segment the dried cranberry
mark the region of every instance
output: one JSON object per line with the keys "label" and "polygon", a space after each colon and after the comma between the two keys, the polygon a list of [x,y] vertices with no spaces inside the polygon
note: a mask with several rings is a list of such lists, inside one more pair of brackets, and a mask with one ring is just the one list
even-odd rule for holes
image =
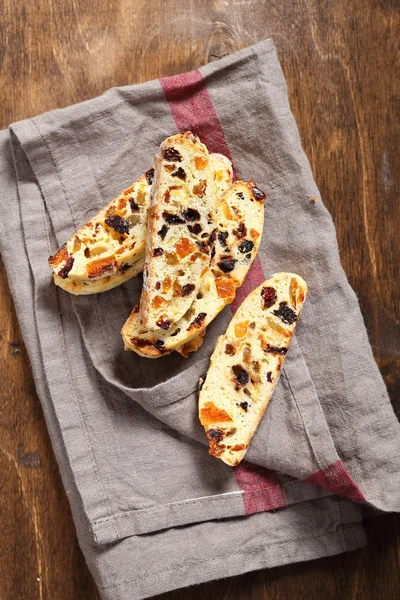
{"label": "dried cranberry", "polygon": [[247,371],[240,365],[235,365],[231,368],[234,373],[237,381],[242,385],[247,384],[249,380],[249,375]]}
{"label": "dried cranberry", "polygon": [[239,404],[239,405],[246,413],[248,409],[248,402],[246,401],[244,401]]}
{"label": "dried cranberry", "polygon": [[200,232],[201,234],[202,229],[201,225],[198,223],[193,224],[195,225],[188,225],[187,227],[189,231],[195,235],[198,235]]}
{"label": "dried cranberry", "polygon": [[64,266],[58,273],[59,276],[64,279],[68,278],[68,275],[71,270],[74,263],[74,257],[70,256],[69,257]]}
{"label": "dried cranberry", "polygon": [[133,212],[138,212],[139,210],[139,206],[132,197],[129,201],[130,203],[132,213]]}
{"label": "dried cranberry", "polygon": [[200,219],[200,215],[198,211],[194,209],[190,208],[188,208],[183,214],[184,218],[188,221],[195,221]]}
{"label": "dried cranberry", "polygon": [[268,344],[267,343],[263,349],[266,353],[267,352],[274,354],[286,355],[288,350],[288,348],[284,347],[275,347]]}
{"label": "dried cranberry", "polygon": [[123,234],[128,234],[129,232],[129,228],[131,224],[129,220],[124,219],[119,215],[110,215],[112,216],[105,218],[105,223],[109,226],[115,229],[118,233]]}
{"label": "dried cranberry", "polygon": [[231,272],[235,267],[236,261],[237,263],[236,259],[228,258],[224,258],[219,262],[217,263],[219,268],[225,273]]}
{"label": "dried cranberry", "polygon": [[157,327],[164,330],[168,330],[170,326],[170,321],[169,319],[165,319],[161,317],[156,323]]}
{"label": "dried cranberry", "polygon": [[295,312],[288,306],[287,302],[280,302],[278,310],[274,310],[273,313],[281,319],[281,321],[285,323],[290,325],[291,324],[297,320],[297,316]]}
{"label": "dried cranberry", "polygon": [[254,244],[252,241],[248,240],[244,240],[239,246],[238,249],[240,252],[244,254],[252,251]]}
{"label": "dried cranberry", "polygon": [[215,245],[214,247],[213,245],[210,255],[210,259],[211,261],[214,257],[216,253]]}
{"label": "dried cranberry", "polygon": [[177,162],[181,162],[182,158],[180,154],[176,149],[172,147],[169,147],[164,150],[164,154],[163,156],[164,160],[173,162],[173,161]]}
{"label": "dried cranberry", "polygon": [[158,233],[162,240],[164,240],[169,228],[164,224]]}
{"label": "dried cranberry", "polygon": [[240,222],[238,228],[237,232],[236,234],[239,239],[244,238],[247,234],[247,230],[245,224],[242,222]]}
{"label": "dried cranberry", "polygon": [[198,329],[203,325],[205,318],[207,315],[207,313],[202,312],[197,315],[197,316],[190,324],[189,329],[195,328]]}
{"label": "dried cranberry", "polygon": [[168,224],[182,224],[186,222],[182,219],[182,218],[177,215],[172,214],[167,212],[168,211],[164,211],[162,215],[165,220],[166,220]]}
{"label": "dried cranberry", "polygon": [[266,198],[266,194],[261,190],[255,186],[253,186],[252,189],[253,194],[256,199],[258,200],[262,200]]}
{"label": "dried cranberry", "polygon": [[185,284],[182,288],[182,293],[181,291],[182,298],[191,294],[195,288],[195,285],[191,284]]}
{"label": "dried cranberry", "polygon": [[266,287],[261,290],[261,296],[263,299],[263,308],[266,309],[270,307],[275,303],[277,296],[276,291],[274,288],[270,287]]}
{"label": "dried cranberry", "polygon": [[158,291],[161,287],[161,282],[159,281],[157,281],[155,285],[155,287]]}
{"label": "dried cranberry", "polygon": [[218,443],[222,441],[223,437],[223,431],[219,429],[210,429],[206,434],[206,439],[209,441],[214,440]]}
{"label": "dried cranberry", "polygon": [[148,183],[150,186],[153,182],[154,178],[154,168],[150,168],[145,174]]}
{"label": "dried cranberry", "polygon": [[153,249],[153,257],[156,257],[162,255],[164,251],[162,251],[164,250],[160,247]]}
{"label": "dried cranberry", "polygon": [[222,247],[226,247],[227,245],[226,241],[228,237],[228,232],[224,232],[222,231],[220,232],[219,232],[217,237],[219,242]]}
{"label": "dried cranberry", "polygon": [[267,371],[266,378],[269,383],[272,383],[272,373],[270,370],[268,373]]}
{"label": "dried cranberry", "polygon": [[186,174],[183,168],[181,167],[180,166],[177,170],[172,173],[171,174],[172,177],[177,177],[182,180],[186,180]]}

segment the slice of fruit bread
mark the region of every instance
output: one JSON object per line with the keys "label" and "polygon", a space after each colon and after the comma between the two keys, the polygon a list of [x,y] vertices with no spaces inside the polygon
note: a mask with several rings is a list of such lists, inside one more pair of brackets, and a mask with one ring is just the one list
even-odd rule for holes
{"label": "slice of fruit bread", "polygon": [[277,273],[267,280],[250,294],[241,305],[230,322],[225,334],[219,337],[210,361],[208,372],[199,382],[199,418],[206,432],[206,437],[209,443],[209,453],[219,458],[230,466],[235,466],[242,460],[270,400],[280,375],[280,371],[286,355],[307,294],[307,285],[300,276],[292,273]]}
{"label": "slice of fruit bread", "polygon": [[[217,223],[218,227],[210,265],[190,308],[181,319],[166,330],[159,329],[157,333],[145,327],[137,307],[133,311],[122,329],[125,348],[133,350],[139,354],[151,358],[157,358],[176,350],[186,356],[189,352],[197,350],[201,344],[199,340],[195,343],[190,343],[197,335],[202,334],[207,326],[225,306],[234,300],[236,290],[242,283],[258,251],[262,235],[264,220],[264,202],[265,194],[252,182],[237,181],[220,197],[217,207]],[[186,294],[187,288],[177,286],[175,294]],[[163,290],[165,280],[161,280],[159,288]]]}
{"label": "slice of fruit bread", "polygon": [[212,246],[212,234],[216,226],[215,213],[217,194],[214,169],[206,146],[190,132],[173,136],[162,142],[159,153],[155,158],[155,177],[151,195],[151,203],[149,211],[143,286],[140,302],[140,312],[143,323],[149,329],[167,329],[185,314],[196,296],[209,265]]}
{"label": "slice of fruit bread", "polygon": [[143,271],[145,242],[147,230],[147,217],[150,199],[150,191],[154,175],[153,167],[105,207],[100,210],[98,214],[81,228],[53,255],[49,259],[49,264],[53,271],[54,283],[70,293],[78,295],[99,293],[113,288]]}

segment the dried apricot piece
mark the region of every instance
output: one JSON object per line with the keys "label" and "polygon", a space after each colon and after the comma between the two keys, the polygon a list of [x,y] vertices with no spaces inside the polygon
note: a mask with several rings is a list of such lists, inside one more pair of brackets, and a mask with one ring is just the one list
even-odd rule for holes
{"label": "dried apricot piece", "polygon": [[200,417],[201,423],[205,426],[212,425],[213,423],[226,422],[233,422],[231,417],[226,410],[217,407],[212,401],[206,402],[200,412]]}
{"label": "dried apricot piece", "polygon": [[196,185],[193,188],[193,194],[201,198],[205,195],[207,187],[207,183],[206,180],[200,180],[200,182]]}
{"label": "dried apricot piece", "polygon": [[164,298],[158,295],[156,296],[155,296],[152,302],[152,308],[157,309],[166,304],[166,302]]}
{"label": "dried apricot piece", "polygon": [[248,328],[249,321],[242,321],[244,322],[240,322],[235,325],[235,335],[237,338],[241,338],[245,336],[247,332]]}
{"label": "dried apricot piece", "polygon": [[232,298],[233,300],[235,294],[236,288],[234,281],[232,279],[228,279],[224,277],[219,277],[215,279],[215,284],[217,291],[218,297],[223,298]]}
{"label": "dried apricot piece", "polygon": [[109,257],[107,258],[102,258],[92,261],[86,265],[86,271],[89,278],[94,278],[102,276],[105,272],[115,272],[117,268],[117,263],[113,257]]}
{"label": "dried apricot piece", "polygon": [[195,160],[195,165],[198,170],[204,170],[208,164],[208,158],[205,156],[196,156],[194,160]]}
{"label": "dried apricot piece", "polygon": [[162,288],[164,292],[169,291],[170,288],[172,283],[170,277],[166,277],[163,281],[162,284]]}
{"label": "dried apricot piece", "polygon": [[80,248],[81,246],[81,242],[79,238],[80,237],[75,236],[74,238],[72,252],[73,253],[77,252]]}
{"label": "dried apricot piece", "polygon": [[222,210],[225,217],[229,220],[233,220],[234,218],[234,216],[229,206],[225,201],[221,201],[220,204],[220,206]]}
{"label": "dried apricot piece", "polygon": [[176,250],[178,255],[180,259],[184,258],[190,254],[195,250],[195,246],[192,244],[188,238],[180,238],[175,245]]}
{"label": "dried apricot piece", "polygon": [[177,256],[176,253],[172,252],[167,252],[166,254],[165,252],[165,257],[167,264],[171,266],[175,266],[179,264],[179,261]]}

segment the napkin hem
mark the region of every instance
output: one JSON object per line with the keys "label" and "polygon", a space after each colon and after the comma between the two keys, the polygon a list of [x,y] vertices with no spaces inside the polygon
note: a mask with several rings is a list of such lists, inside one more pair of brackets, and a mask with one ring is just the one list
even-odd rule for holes
{"label": "napkin hem", "polygon": [[[265,536],[265,523],[260,522],[260,535],[247,541],[245,535],[231,545],[227,544],[228,539],[221,540],[222,544],[210,543],[199,558],[195,544],[187,554],[179,554],[172,551],[168,559],[167,568],[136,573],[122,580],[114,573],[114,582],[105,585],[99,584],[105,600],[115,600],[127,598],[139,600],[170,591],[209,581],[238,575],[258,569],[269,568],[295,562],[302,562],[358,549],[366,545],[367,539],[361,520],[360,509],[343,499],[333,497],[325,508],[325,514],[331,517],[324,523],[310,523],[310,528],[306,535],[295,535],[293,527],[287,530],[285,539],[270,541]],[[122,544],[134,544],[137,539],[133,535],[130,539],[122,540]],[[256,516],[250,518],[263,519],[262,515]]]}
{"label": "napkin hem", "polygon": [[[228,562],[233,558],[233,563],[238,558],[245,556],[248,558],[249,554],[254,552],[258,554],[267,549],[273,549],[281,546],[285,544],[292,544],[299,543],[299,545],[304,551],[304,541],[311,539],[308,537],[304,537],[273,544],[268,544],[253,548],[249,551],[238,552],[233,554],[227,559],[227,557],[216,558],[197,562],[196,566],[219,562],[223,562],[223,570],[220,574],[213,577],[208,577],[201,580],[197,577],[193,583],[188,582],[179,588],[172,586],[156,593],[163,593],[170,590],[179,589],[200,583],[201,581],[208,582],[217,579],[224,579],[229,577],[264,568],[271,568],[289,563],[304,562],[311,560],[315,560],[322,557],[318,550],[314,552],[309,552],[307,556],[298,557],[293,555],[288,556],[284,562],[278,562],[272,565],[266,565],[267,559],[260,559],[260,567],[249,565],[244,568],[241,564],[237,572],[231,571]],[[312,537],[311,540],[333,546],[323,557],[326,557],[361,548],[365,546],[367,542],[366,535],[361,524],[357,523],[353,524],[340,524],[333,532],[319,536]],[[103,590],[110,590],[126,584],[133,583],[137,584],[141,579],[136,576],[134,579],[125,581],[103,588]],[[177,575],[181,571],[187,571],[184,566],[181,570],[175,566],[170,569],[162,571],[162,575],[173,572]],[[135,600],[140,600],[149,596],[134,596]],[[294,554],[298,552],[299,548],[292,549]],[[148,576],[144,576],[142,580],[148,579]]]}
{"label": "napkin hem", "polygon": [[[158,506],[128,510],[92,520],[92,532],[96,544],[100,546],[115,542],[130,536],[147,534],[171,528],[219,519],[241,517],[246,516],[246,503],[251,502],[251,498],[273,498],[274,488],[261,488],[248,491],[242,490],[198,498],[194,498],[173,502]],[[310,501],[333,496],[333,493],[324,488],[305,483],[300,480],[293,479],[280,484],[285,498],[285,506],[276,506],[272,501],[268,503],[271,508],[265,509],[265,502],[261,503],[262,508],[252,512],[275,512],[305,501]]]}

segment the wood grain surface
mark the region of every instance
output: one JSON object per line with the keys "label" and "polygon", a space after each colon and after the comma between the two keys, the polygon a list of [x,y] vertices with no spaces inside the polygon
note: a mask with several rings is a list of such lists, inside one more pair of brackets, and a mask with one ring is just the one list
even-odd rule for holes
{"label": "wood grain surface", "polygon": [[[400,6],[398,0],[168,0],[1,0],[0,7],[0,128],[6,128],[11,122],[96,96],[112,86],[131,84],[192,69],[269,36],[274,39],[288,84],[292,108],[318,185],[335,222],[343,265],[359,298],[375,356],[387,384],[396,412],[400,417],[400,256],[399,231],[400,227],[399,84]],[[8,287],[4,267],[0,264],[0,447],[0,600],[94,600],[100,598],[79,548],[67,501],[50,444]],[[363,550],[314,562],[266,570],[163,595],[162,600],[260,599],[320,599],[387,600],[400,598],[400,527],[397,515],[385,515],[367,521],[370,544]]]}

